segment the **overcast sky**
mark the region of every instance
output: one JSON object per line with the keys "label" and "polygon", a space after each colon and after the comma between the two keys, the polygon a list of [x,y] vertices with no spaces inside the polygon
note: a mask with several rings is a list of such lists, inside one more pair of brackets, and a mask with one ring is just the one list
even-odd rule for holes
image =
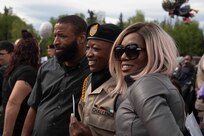
{"label": "overcast sky", "polygon": [[[87,11],[92,9],[96,13],[101,13],[105,15],[106,21],[107,22],[117,23],[119,16],[122,11],[124,20],[136,14],[136,10],[140,10],[143,11],[147,20],[157,20],[160,22],[164,20],[164,18],[169,18],[168,13],[164,11],[161,5],[162,0],[56,0],[0,0],[0,12],[3,13],[4,6],[13,8],[13,13],[20,17],[28,23],[33,25],[38,31],[40,26],[44,22],[48,21],[52,17],[57,17],[63,14],[69,14],[82,13],[88,15]],[[204,0],[190,0],[190,4],[192,8],[200,10],[198,13],[193,19],[199,22],[199,26],[204,30]]]}

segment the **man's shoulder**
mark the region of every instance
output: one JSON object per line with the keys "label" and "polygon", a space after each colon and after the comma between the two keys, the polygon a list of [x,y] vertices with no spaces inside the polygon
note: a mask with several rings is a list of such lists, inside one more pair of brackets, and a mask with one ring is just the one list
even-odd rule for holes
{"label": "man's shoulder", "polygon": [[51,58],[47,61],[43,63],[42,63],[40,67],[43,68],[48,68],[55,67],[59,67],[60,65],[55,57]]}
{"label": "man's shoulder", "polygon": [[52,70],[52,74],[55,73],[59,73],[57,74],[62,73],[64,73],[65,72],[63,68],[59,63],[56,58],[51,58],[46,62],[45,62],[40,66],[38,71],[41,73],[42,73],[46,72],[44,73],[51,72]]}

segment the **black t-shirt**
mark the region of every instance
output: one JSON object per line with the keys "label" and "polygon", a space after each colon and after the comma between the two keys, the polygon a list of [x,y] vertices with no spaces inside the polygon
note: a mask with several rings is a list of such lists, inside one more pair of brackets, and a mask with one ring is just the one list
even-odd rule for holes
{"label": "black t-shirt", "polygon": [[[3,123],[4,119],[6,105],[7,103],[13,88],[17,80],[22,80],[30,84],[31,87],[35,86],[34,85],[37,73],[37,69],[36,71],[32,66],[24,65],[20,65],[22,66],[18,66],[11,74],[8,80],[4,79],[2,90],[2,102],[3,112],[1,117],[0,118],[0,128],[2,132],[3,127]],[[29,96],[27,96],[23,102],[22,102],[20,110],[18,115],[17,118],[14,129],[13,134],[15,136],[20,136],[24,121],[27,114],[28,109],[29,107],[27,104],[27,100]]]}
{"label": "black t-shirt", "polygon": [[[0,67],[0,107],[2,103],[2,85],[3,85],[3,77],[4,77],[4,72],[6,68],[6,66],[2,66]],[[1,111],[0,111],[1,112]],[[1,114],[1,113],[0,114]]]}

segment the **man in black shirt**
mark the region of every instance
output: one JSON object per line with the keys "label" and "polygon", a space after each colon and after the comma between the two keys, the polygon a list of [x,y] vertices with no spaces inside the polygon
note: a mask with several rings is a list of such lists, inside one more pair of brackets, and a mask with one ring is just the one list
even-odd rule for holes
{"label": "man in black shirt", "polygon": [[[27,115],[22,133],[23,136],[27,135],[40,136],[69,136],[69,119],[70,115],[73,111],[72,98],[72,94],[75,98],[75,105],[77,105],[79,100],[81,96],[82,85],[85,78],[90,72],[85,54],[86,30],[87,25],[83,19],[75,15],[70,15],[68,16],[64,16],[60,18],[55,25],[54,30],[54,43],[56,51],[55,57],[52,58],[42,65],[39,69],[35,85],[28,101],[30,108]],[[76,111],[76,117],[79,118],[78,111]]]}

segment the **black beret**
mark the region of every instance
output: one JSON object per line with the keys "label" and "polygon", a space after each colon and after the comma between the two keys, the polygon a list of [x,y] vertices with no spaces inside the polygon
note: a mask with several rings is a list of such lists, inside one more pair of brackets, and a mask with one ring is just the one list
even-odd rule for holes
{"label": "black beret", "polygon": [[87,40],[92,39],[102,40],[105,41],[113,43],[116,39],[122,30],[122,29],[117,26],[113,24],[104,24],[100,25],[99,23],[96,23],[92,24],[88,26],[86,36],[87,36]]}

